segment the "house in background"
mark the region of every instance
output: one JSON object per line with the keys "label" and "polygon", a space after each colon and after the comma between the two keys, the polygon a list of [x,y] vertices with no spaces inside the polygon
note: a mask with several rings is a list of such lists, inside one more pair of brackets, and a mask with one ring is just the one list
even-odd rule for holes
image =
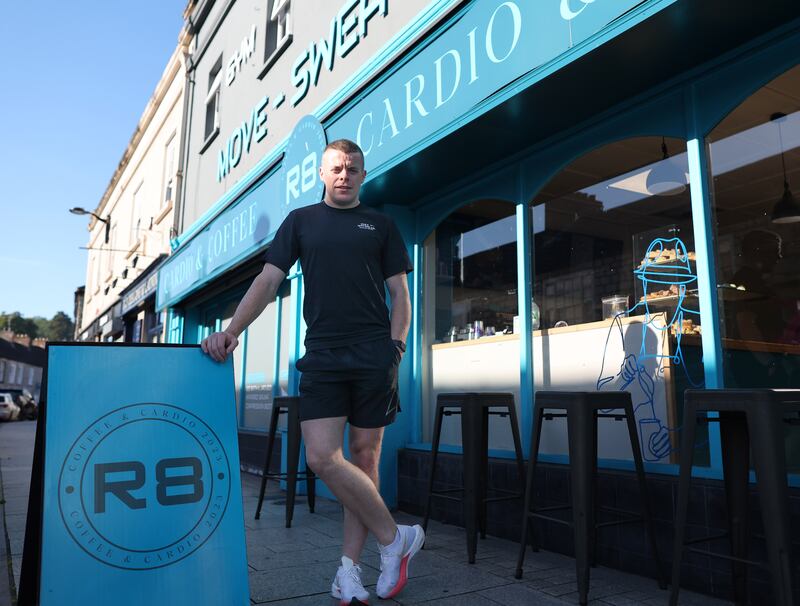
{"label": "house in background", "polygon": [[185,80],[185,58],[190,38],[184,29],[171,56],[100,201],[94,209],[74,208],[70,212],[89,216],[88,255],[84,288],[76,290],[76,341],[159,342],[163,331],[162,314],[155,311],[155,285],[159,264],[170,249],[170,234],[173,227],[173,209],[177,202]]}
{"label": "house in background", "polygon": [[7,389],[24,389],[30,392],[38,402],[40,392],[45,358],[44,339],[32,339],[26,335],[15,334],[10,331],[1,331],[0,336],[0,391]]}

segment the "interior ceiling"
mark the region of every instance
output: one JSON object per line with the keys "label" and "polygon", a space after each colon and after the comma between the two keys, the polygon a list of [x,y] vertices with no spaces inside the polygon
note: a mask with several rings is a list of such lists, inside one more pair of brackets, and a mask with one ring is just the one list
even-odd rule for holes
{"label": "interior ceiling", "polygon": [[[688,197],[684,194],[677,196],[655,196],[613,211],[613,217],[603,218],[602,205],[593,204],[579,191],[650,164],[661,159],[660,139],[656,137],[641,137],[615,142],[588,153],[569,165],[549,182],[535,197],[535,204],[558,199],[558,212],[565,216],[590,215],[599,223],[618,224],[623,217],[634,228],[671,218],[677,222],[686,218]],[[776,130],[774,155],[717,176],[714,180],[714,197],[718,218],[723,224],[747,222],[767,215],[783,193],[783,176]],[[781,112],[790,115],[800,111],[800,65],[783,74],[755,93],[734,110],[711,133],[709,140],[724,145],[725,138],[768,123],[772,113]],[[795,192],[800,196],[800,146],[785,152],[788,179]],[[667,138],[666,143],[670,156],[685,153],[685,141]],[[548,228],[564,221],[563,215],[562,221],[548,222]]]}
{"label": "interior ceiling", "polygon": [[[719,222],[724,225],[744,222],[757,219],[770,211],[783,192],[783,176],[776,125],[775,155],[714,177],[715,205]],[[778,112],[790,115],[800,112],[800,65],[781,75],[752,95],[728,115],[710,134],[709,140],[716,143],[743,131],[769,123],[771,114]],[[800,146],[784,152],[788,180],[797,196],[800,192]]]}
{"label": "interior ceiling", "polygon": [[735,109],[712,131],[710,139],[716,141],[763,123],[769,120],[770,115],[776,112],[782,112],[788,115],[800,110],[800,65],[784,73],[769,83],[747,99]]}
{"label": "interior ceiling", "polygon": [[[535,198],[535,203],[546,202],[592,186],[662,160],[661,137],[641,137],[627,139],[609,144],[588,153],[571,163],[542,188]],[[666,137],[665,141],[669,157],[685,152],[685,141]]]}

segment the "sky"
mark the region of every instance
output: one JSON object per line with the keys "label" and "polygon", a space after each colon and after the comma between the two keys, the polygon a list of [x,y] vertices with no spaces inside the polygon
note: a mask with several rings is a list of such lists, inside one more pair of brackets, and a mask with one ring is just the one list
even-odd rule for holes
{"label": "sky", "polygon": [[0,131],[0,313],[18,311],[27,317],[40,316],[50,318],[60,310],[73,317],[75,289],[85,283],[87,258],[88,218],[67,213],[72,206],[95,210],[178,41],[186,0],[142,0],[131,2],[41,0],[36,2],[5,2],[0,29]]}

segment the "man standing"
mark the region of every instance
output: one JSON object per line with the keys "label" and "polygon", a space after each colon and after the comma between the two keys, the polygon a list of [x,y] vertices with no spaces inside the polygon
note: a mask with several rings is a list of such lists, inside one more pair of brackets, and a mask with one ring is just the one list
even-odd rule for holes
{"label": "man standing", "polygon": [[[406,275],[412,268],[402,239],[392,219],[359,203],[359,192],[366,175],[362,150],[350,140],[336,140],[326,147],[319,172],[326,189],[323,202],[291,211],[279,228],[266,254],[264,267],[241,301],[227,329],[210,335],[201,346],[216,361],[222,361],[238,346],[238,336],[274,300],[279,286],[299,258],[305,283],[304,318],[307,324],[306,353],[295,365],[303,373],[300,382],[300,419],[308,463],[344,506],[344,534],[342,563],[332,584],[332,595],[344,604],[369,599],[361,581],[358,562],[369,531],[377,538],[381,559],[381,571],[376,590],[380,598],[394,598],[407,583],[409,560],[420,550],[425,538],[421,526],[397,526],[378,492],[378,468],[384,427],[392,423],[399,409],[397,372],[410,322],[410,303]],[[342,454],[345,423],[350,422],[350,462]],[[391,319],[385,301],[385,286],[392,300]]]}

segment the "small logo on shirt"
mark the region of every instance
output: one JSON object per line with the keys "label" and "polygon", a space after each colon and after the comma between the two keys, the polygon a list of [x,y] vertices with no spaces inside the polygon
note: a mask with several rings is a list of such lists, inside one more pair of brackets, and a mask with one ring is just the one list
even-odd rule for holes
{"label": "small logo on shirt", "polygon": [[356,226],[360,229],[365,230],[374,231],[376,230],[375,226],[372,225],[368,223],[363,223],[363,222],[359,224]]}

